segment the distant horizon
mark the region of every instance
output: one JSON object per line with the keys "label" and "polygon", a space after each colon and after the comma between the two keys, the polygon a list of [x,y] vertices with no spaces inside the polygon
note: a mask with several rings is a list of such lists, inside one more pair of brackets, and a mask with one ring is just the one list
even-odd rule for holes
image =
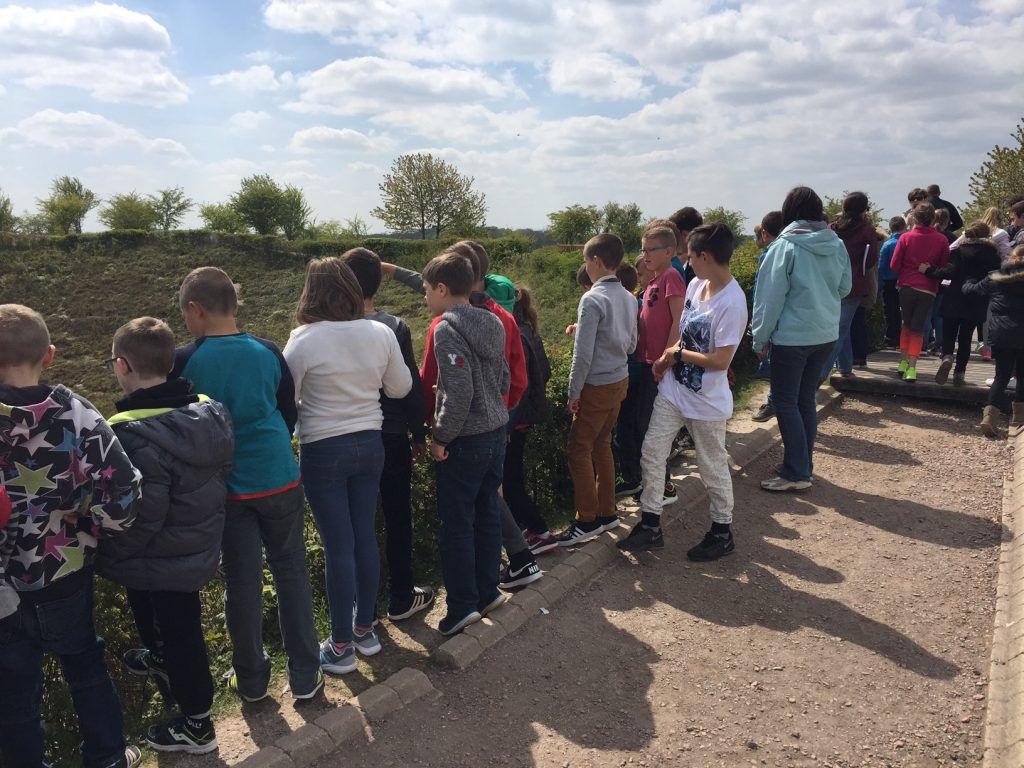
{"label": "distant horizon", "polygon": [[[224,202],[246,174],[261,173],[303,188],[317,220],[362,218],[372,230],[386,229],[369,213],[379,202],[378,183],[397,155],[427,150],[456,165],[488,199],[487,226],[544,230],[548,214],[574,204],[637,203],[648,217],[667,215],[682,206],[739,210],[747,232],[797,184],[808,184],[824,197],[862,189],[887,217],[905,211],[907,190],[935,182],[959,209],[969,202],[968,181],[994,145],[1007,145],[1024,110],[1019,64],[1024,17],[1018,0],[886,0],[866,6],[725,0],[604,0],[509,4],[482,9],[470,0],[446,0],[443,14],[410,0],[264,0],[257,8],[241,0],[202,4],[47,2],[0,5],[0,189],[12,198],[16,214],[33,210],[55,176],[76,175],[99,196],[180,186],[197,202]],[[198,210],[191,211],[182,227],[199,228]],[[101,231],[93,210],[85,229]]]}

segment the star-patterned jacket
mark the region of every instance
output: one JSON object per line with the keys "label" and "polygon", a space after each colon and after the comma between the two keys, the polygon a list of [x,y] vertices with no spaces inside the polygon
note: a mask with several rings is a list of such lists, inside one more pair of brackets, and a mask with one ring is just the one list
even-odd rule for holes
{"label": "star-patterned jacket", "polygon": [[99,536],[114,535],[130,526],[134,518],[133,502],[141,495],[141,474],[133,465],[109,426],[89,402],[60,385],[18,388],[0,385],[0,474],[13,508],[10,520],[0,534],[0,582],[7,582],[21,593],[38,591],[93,564]]}

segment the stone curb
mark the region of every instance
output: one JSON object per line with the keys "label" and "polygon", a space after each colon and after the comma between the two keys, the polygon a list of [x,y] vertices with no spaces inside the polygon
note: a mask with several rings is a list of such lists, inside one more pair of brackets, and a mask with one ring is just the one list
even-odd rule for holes
{"label": "stone curb", "polygon": [[264,747],[235,765],[239,768],[303,768],[332,753],[343,745],[368,740],[368,723],[383,720],[419,700],[432,700],[440,697],[440,692],[434,687],[425,673],[412,667],[405,667],[382,682],[371,687],[343,705],[330,710],[315,720],[277,739],[273,745]]}
{"label": "stone curb", "polygon": [[999,560],[995,616],[988,684],[983,764],[983,768],[1020,768],[1024,763],[1024,591],[1020,587],[1021,569],[1024,565],[1024,447],[1024,433],[1010,440],[1013,447],[1012,475],[1005,478],[1003,492],[1002,519],[1004,531]]}
{"label": "stone curb", "polygon": [[[448,668],[464,670],[478,660],[486,649],[492,646],[527,622],[543,614],[568,592],[623,560],[615,544],[626,536],[638,515],[623,516],[625,525],[604,534],[580,547],[571,549],[571,554],[545,574],[544,578],[516,592],[501,610],[519,608],[523,618],[514,623],[507,623],[496,613],[493,621],[485,619],[468,627],[462,632],[439,646],[432,655],[436,662]],[[740,469],[755,460],[772,447],[780,437],[777,422],[770,427],[762,427],[741,435],[733,435],[727,439],[727,449],[735,469]],[[707,493],[698,476],[691,475],[674,480],[681,504],[678,508],[700,501]],[[819,417],[831,410],[842,399],[842,394],[830,386],[819,389],[817,399]],[[666,525],[675,520],[679,513],[666,512],[665,517]]]}

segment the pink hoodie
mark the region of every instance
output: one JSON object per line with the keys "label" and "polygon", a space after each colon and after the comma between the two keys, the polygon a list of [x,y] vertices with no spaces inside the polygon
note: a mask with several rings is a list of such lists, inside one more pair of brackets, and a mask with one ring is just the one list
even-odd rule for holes
{"label": "pink hoodie", "polygon": [[902,235],[897,242],[890,269],[898,275],[897,287],[908,287],[934,294],[938,292],[939,280],[929,278],[919,271],[919,265],[924,262],[935,268],[945,267],[949,260],[949,241],[945,235],[931,227],[917,225],[910,231]]}

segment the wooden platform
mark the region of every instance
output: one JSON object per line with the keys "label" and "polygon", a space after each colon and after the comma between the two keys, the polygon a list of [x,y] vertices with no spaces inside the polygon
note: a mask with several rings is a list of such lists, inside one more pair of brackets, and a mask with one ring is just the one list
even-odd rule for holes
{"label": "wooden platform", "polygon": [[934,377],[940,361],[939,357],[924,357],[919,360],[917,368],[918,378],[916,383],[906,383],[899,378],[897,373],[900,356],[897,351],[888,350],[871,353],[866,370],[855,368],[852,376],[833,375],[830,380],[832,386],[841,392],[879,394],[958,402],[969,404],[985,404],[989,388],[984,381],[994,376],[994,364],[983,360],[979,354],[972,354],[966,373],[966,384],[958,386],[952,385],[952,372],[945,385],[935,384]]}

